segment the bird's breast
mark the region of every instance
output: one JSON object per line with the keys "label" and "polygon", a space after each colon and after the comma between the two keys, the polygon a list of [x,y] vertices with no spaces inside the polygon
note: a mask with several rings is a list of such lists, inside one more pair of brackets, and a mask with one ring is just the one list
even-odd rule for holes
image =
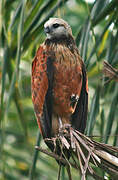
{"label": "bird's breast", "polygon": [[71,96],[73,95],[80,96],[82,84],[82,74],[81,63],[79,60],[79,59],[78,55],[73,53],[67,48],[59,47],[57,52],[55,54],[54,69],[54,73],[53,92],[53,99],[54,105],[53,107],[54,113],[61,117],[70,117],[74,111],[75,107],[72,107],[71,104]]}
{"label": "bird's breast", "polygon": [[74,96],[78,98],[80,97],[81,90],[82,86],[82,62],[80,57],[78,53],[75,48],[73,51],[66,46],[59,44],[57,45],[53,44],[52,46],[48,48],[49,55],[52,54],[53,54],[53,71],[54,69],[53,76],[53,87],[52,91],[53,97],[53,105],[52,110],[53,108],[52,121],[52,134],[54,135],[58,134],[59,128],[59,117],[61,120],[63,125],[64,124],[70,124],[71,116],[74,112],[77,104],[76,101],[74,102],[71,101],[71,98]]}

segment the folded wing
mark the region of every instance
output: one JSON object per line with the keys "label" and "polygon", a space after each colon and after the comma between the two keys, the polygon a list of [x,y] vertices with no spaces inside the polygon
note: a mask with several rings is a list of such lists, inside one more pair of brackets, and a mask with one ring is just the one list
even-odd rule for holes
{"label": "folded wing", "polygon": [[53,76],[53,71],[50,69],[51,65],[49,62],[54,62],[49,60],[50,57],[48,57],[43,46],[40,46],[32,63],[32,100],[34,105],[34,109],[36,114],[37,120],[41,133],[45,139],[45,137],[50,137],[51,135],[51,124],[52,106],[52,86],[51,84]]}

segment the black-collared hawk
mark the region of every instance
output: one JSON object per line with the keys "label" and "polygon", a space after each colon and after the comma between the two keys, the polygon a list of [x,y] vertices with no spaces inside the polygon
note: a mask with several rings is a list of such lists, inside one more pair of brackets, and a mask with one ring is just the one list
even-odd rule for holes
{"label": "black-collared hawk", "polygon": [[46,34],[46,39],[43,44],[41,44],[37,51],[37,52],[32,64],[32,100],[34,105],[34,109],[36,114],[38,125],[42,134],[43,138],[49,138],[54,137],[59,134],[59,129],[65,125],[70,125],[75,129],[83,133],[85,129],[86,125],[88,105],[88,88],[86,71],[85,66],[80,56],[73,37],[71,28],[65,20],[57,18],[50,18],[44,25],[44,30]]}

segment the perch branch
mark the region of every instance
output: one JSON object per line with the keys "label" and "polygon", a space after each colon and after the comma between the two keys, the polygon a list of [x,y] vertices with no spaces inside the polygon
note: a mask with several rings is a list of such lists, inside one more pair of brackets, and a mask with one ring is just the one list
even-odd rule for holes
{"label": "perch branch", "polygon": [[[61,155],[58,156],[56,153],[45,150],[37,146],[36,147],[38,150],[54,158],[67,166],[70,166],[80,171],[82,176],[82,179],[86,179],[86,175],[88,174],[95,178],[99,180],[104,179],[104,178],[99,176],[93,169],[90,165],[89,161],[90,162],[95,165],[95,166],[100,168],[109,174],[112,178],[117,179],[118,179],[118,158],[117,156],[118,152],[118,148],[116,147],[110,146],[106,144],[100,143],[92,140],[88,137],[81,133],[75,130],[71,127],[63,129],[62,128],[61,134],[54,138],[48,139],[44,139],[49,143],[53,144],[54,148],[55,149],[60,148],[61,152],[60,151]],[[65,150],[70,153],[71,153],[71,161],[67,158],[64,152],[64,150]]]}

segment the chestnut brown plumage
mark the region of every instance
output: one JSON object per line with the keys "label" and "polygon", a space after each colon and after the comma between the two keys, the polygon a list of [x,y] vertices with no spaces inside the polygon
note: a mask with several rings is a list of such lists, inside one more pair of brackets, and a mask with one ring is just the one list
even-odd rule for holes
{"label": "chestnut brown plumage", "polygon": [[58,135],[60,128],[64,125],[70,125],[75,129],[83,133],[85,129],[86,125],[87,114],[88,104],[88,88],[86,71],[85,66],[80,56],[73,37],[72,36],[72,32],[70,26],[64,20],[57,18],[51,18],[44,24],[44,30],[46,33],[47,37],[44,43],[40,45],[32,64],[32,100],[33,102],[38,124],[43,138],[50,138]]}

